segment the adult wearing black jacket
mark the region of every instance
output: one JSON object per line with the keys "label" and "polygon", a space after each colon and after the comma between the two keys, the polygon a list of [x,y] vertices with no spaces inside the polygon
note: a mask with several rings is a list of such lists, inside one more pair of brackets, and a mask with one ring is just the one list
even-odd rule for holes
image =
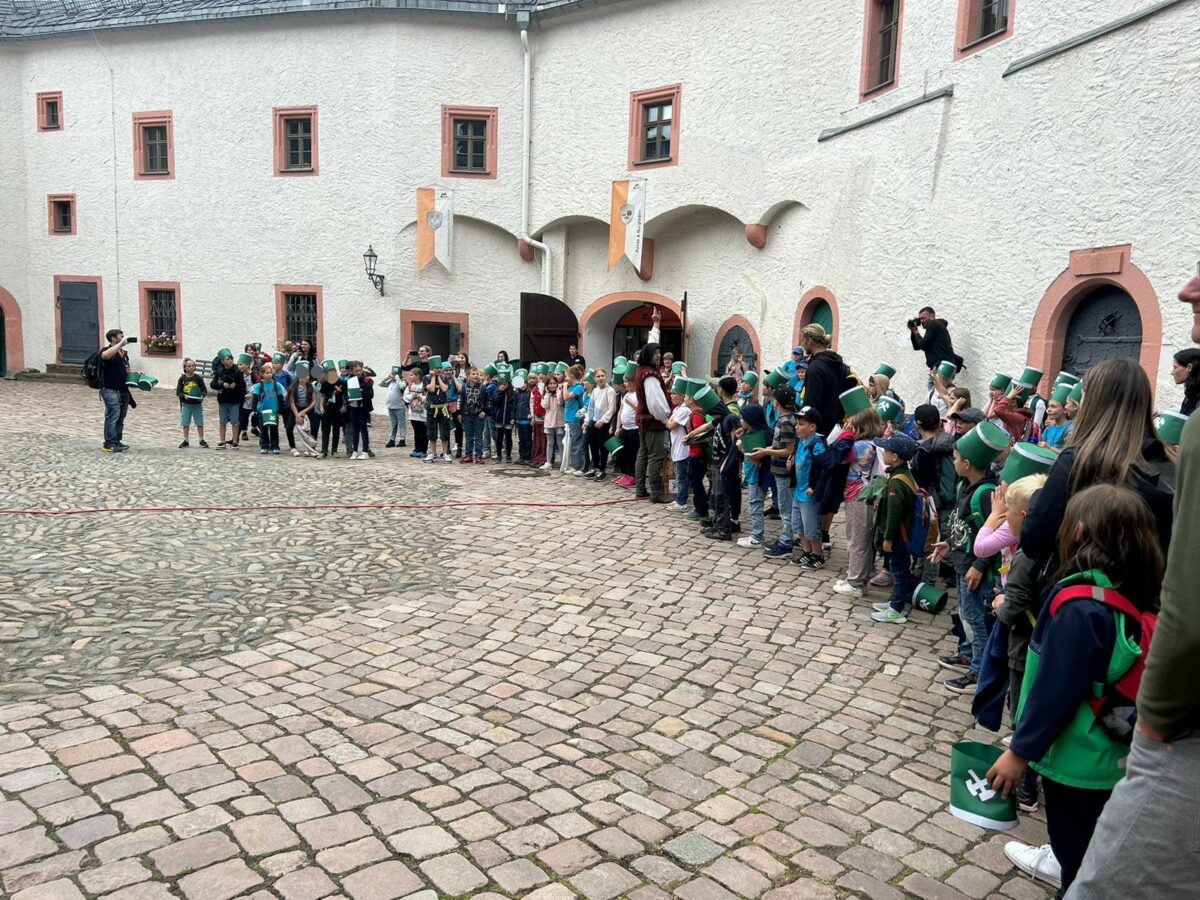
{"label": "adult wearing black jacket", "polygon": [[822,429],[829,429],[843,417],[840,396],[851,372],[838,353],[829,349],[830,339],[822,326],[816,323],[811,323],[805,326],[801,334],[801,344],[810,357],[804,383],[803,394],[804,405],[812,407],[819,415]]}
{"label": "adult wearing black jacket", "polygon": [[[955,354],[946,320],[937,318],[934,310],[930,306],[921,309],[918,315],[919,324],[913,324],[910,328],[910,337],[913,351],[924,351],[927,368],[934,370],[943,360],[952,362],[961,370],[963,363],[963,359]],[[924,329],[923,335],[918,333],[919,327]]]}

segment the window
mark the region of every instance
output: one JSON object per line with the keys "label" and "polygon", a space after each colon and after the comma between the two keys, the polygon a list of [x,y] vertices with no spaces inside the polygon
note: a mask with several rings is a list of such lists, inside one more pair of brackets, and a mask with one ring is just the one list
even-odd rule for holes
{"label": "window", "polygon": [[497,134],[498,112],[497,108],[454,106],[442,106],[442,173],[444,177],[495,179],[497,175]]}
{"label": "window", "polygon": [[76,199],[74,194],[66,194],[64,195],[49,195],[48,200],[48,211],[49,231],[50,235],[76,235]]}
{"label": "window", "polygon": [[161,356],[181,357],[182,353],[182,329],[179,284],[175,282],[139,282],[139,289],[141,336],[141,347],[143,352]]}
{"label": "window", "polygon": [[320,353],[323,310],[323,289],[317,285],[277,285],[275,287],[276,304],[277,340],[281,344],[285,341],[297,341],[307,338]]}
{"label": "window", "polygon": [[38,128],[42,131],[62,130],[63,125],[62,108],[62,92],[44,92],[36,94],[38,117]]}
{"label": "window", "polygon": [[318,174],[318,131],[317,106],[290,108],[275,108],[274,113],[274,156],[275,174],[283,176],[305,176]]}
{"label": "window", "polygon": [[169,180],[174,178],[173,116],[170,111],[133,113],[133,132],[134,180]]}
{"label": "window", "polygon": [[1011,36],[1015,0],[959,0],[959,12],[956,33],[955,59],[962,58]]}
{"label": "window", "polygon": [[865,99],[895,87],[898,80],[901,23],[903,0],[867,0],[864,30],[863,68],[860,86],[860,97]]}
{"label": "window", "polygon": [[631,95],[629,150],[629,169],[633,169],[673,165],[678,162],[681,85],[674,85],[666,87],[636,92]]}

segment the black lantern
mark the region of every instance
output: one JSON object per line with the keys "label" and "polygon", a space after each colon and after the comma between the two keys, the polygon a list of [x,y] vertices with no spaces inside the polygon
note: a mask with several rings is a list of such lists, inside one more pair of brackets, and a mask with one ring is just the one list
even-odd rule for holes
{"label": "black lantern", "polygon": [[385,276],[381,274],[376,274],[376,266],[378,257],[370,244],[367,251],[363,255],[364,264],[367,275],[373,284],[378,290],[382,297],[384,294],[384,286]]}

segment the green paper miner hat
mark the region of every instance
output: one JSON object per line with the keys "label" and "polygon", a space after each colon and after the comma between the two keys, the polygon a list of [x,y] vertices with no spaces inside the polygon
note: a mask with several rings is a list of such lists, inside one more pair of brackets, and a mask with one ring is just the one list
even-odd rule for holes
{"label": "green paper miner hat", "polygon": [[619,437],[613,436],[603,444],[610,454],[610,455],[614,455],[618,452],[623,449],[623,445]]}
{"label": "green paper miner hat", "polygon": [[1080,377],[1069,372],[1065,371],[1061,371],[1055,378],[1054,385],[1056,386],[1064,384],[1073,385],[1081,381]]}
{"label": "green paper miner hat", "polygon": [[1075,402],[1078,405],[1083,401],[1083,383],[1080,381],[1074,385],[1069,395],[1068,399]]}
{"label": "green paper miner hat", "polygon": [[261,351],[263,345],[259,342],[255,342],[251,344],[252,348],[256,351]]}
{"label": "green paper miner hat", "polygon": [[752,371],[748,371],[742,376],[742,380],[749,384],[752,389],[758,385],[759,377],[757,373]]}
{"label": "green paper miner hat", "polygon": [[877,375],[882,375],[890,379],[894,377],[896,373],[896,369],[889,364],[883,363],[878,368],[875,373]]}
{"label": "green paper miner hat", "polygon": [[686,363],[683,361],[677,361],[672,364],[671,371],[673,375],[678,375],[686,369]]}
{"label": "green paper miner hat", "polygon": [[595,385],[595,369],[588,369],[584,375],[584,380],[590,384]]}
{"label": "green paper miner hat", "polygon": [[[442,364],[442,358],[439,356],[430,356],[427,361],[427,363],[431,369],[440,369]],[[343,363],[339,360],[339,364]]]}
{"label": "green paper miner hat", "polygon": [[506,371],[498,373],[498,379],[500,383],[505,384],[511,383],[512,379],[511,373],[509,371]]}
{"label": "green paper miner hat", "polygon": [[945,607],[947,600],[947,591],[921,581],[914,591],[912,597],[913,605],[917,608],[932,614],[937,614]]}
{"label": "green paper miner hat", "polygon": [[126,386],[131,389],[138,387],[139,381],[141,377],[141,373],[129,371],[126,376]]}
{"label": "green paper miner hat", "polygon": [[742,448],[744,453],[750,453],[757,449],[765,448],[767,444],[768,432],[766,431],[745,432],[741,438]]}
{"label": "green paper miner hat", "polygon": [[959,742],[951,748],[950,801],[950,812],[956,817],[980,827],[997,830],[1010,830],[1018,824],[1016,808],[1016,791],[1011,792],[1007,800],[1003,798],[1000,792],[990,787],[986,779],[987,773],[1004,751],[1004,747],[974,742]]}
{"label": "green paper miner hat", "polygon": [[1059,456],[1054,450],[1025,442],[1018,442],[1013,448],[1005,462],[1000,479],[1007,484],[1012,484],[1023,477],[1040,474],[1047,474]]}
{"label": "green paper miner hat", "polygon": [[555,373],[565,374],[569,367],[567,363],[561,361],[556,364],[555,369]]}
{"label": "green paper miner hat", "polygon": [[139,379],[137,386],[140,390],[147,392],[151,391],[158,382],[158,379],[148,375],[142,374]]}
{"label": "green paper miner hat", "polygon": [[399,375],[403,368],[399,365],[391,365],[391,375]]}
{"label": "green paper miner hat", "polygon": [[287,357],[284,353],[280,352],[275,352],[272,357],[272,362],[277,365],[281,365],[285,363],[287,359]]}
{"label": "green paper miner hat", "polygon": [[1177,411],[1165,411],[1154,416],[1154,427],[1160,441],[1169,446],[1178,446],[1181,441],[1182,431],[1189,417]]}
{"label": "green paper miner hat", "polygon": [[671,392],[677,394],[686,395],[688,386],[689,379],[682,377],[676,377],[672,383]]}
{"label": "green paper miner hat", "polygon": [[777,368],[767,373],[765,380],[765,385],[772,389],[786,385],[789,380],[787,373],[781,368]]}
{"label": "green paper miner hat", "polygon": [[1007,393],[1013,381],[1012,376],[1004,373],[997,373],[990,381],[990,387],[1001,391]]}
{"label": "green paper miner hat", "polygon": [[519,376],[527,378],[530,373],[530,370],[525,368],[518,368],[514,373],[514,377]]}
{"label": "green paper miner hat", "polygon": [[[298,360],[295,366],[295,371],[298,373],[304,372],[305,373],[309,372],[311,367],[307,360]],[[393,367],[398,370],[400,367]]]}
{"label": "green paper miner hat", "polygon": [[629,361],[625,356],[617,356],[614,361],[613,366],[614,371],[618,369],[622,371]]}
{"label": "green paper miner hat", "polygon": [[1026,399],[1033,390],[1033,385],[1015,379],[1010,385],[1008,394],[1012,395],[1015,391],[1017,397],[1022,400]]}
{"label": "green paper miner hat", "polygon": [[875,405],[876,410],[884,422],[895,422],[902,412],[901,404],[893,398],[883,395]]}
{"label": "green paper miner hat", "polygon": [[348,367],[349,363],[348,359],[338,359],[337,364],[338,370],[343,369]]}
{"label": "green paper miner hat", "polygon": [[721,406],[720,396],[707,385],[706,385],[696,391],[693,398],[703,411],[709,412]]}
{"label": "green paper miner hat", "polygon": [[223,359],[227,357],[232,357],[233,355],[231,349],[226,347],[219,349],[217,355],[219,359]]}
{"label": "green paper miner hat", "polygon": [[1026,367],[1023,372],[1019,380],[1022,383],[1030,386],[1031,390],[1035,390],[1042,379],[1044,374],[1042,371],[1032,367]]}
{"label": "green paper miner hat", "polygon": [[336,362],[332,359],[327,359],[322,362],[321,367],[323,371],[327,372],[332,371],[336,371],[338,367]]}
{"label": "green paper miner hat", "polygon": [[637,365],[633,362],[626,363],[623,379],[628,382],[634,382],[636,378]]}
{"label": "green paper miner hat", "polygon": [[247,353],[241,353],[238,357],[238,364],[243,365],[247,365],[252,364],[253,360],[252,356]]}
{"label": "green paper miner hat", "polygon": [[871,402],[865,388],[860,385],[840,393],[839,399],[846,416],[852,416],[871,407]]}
{"label": "green paper miner hat", "polygon": [[938,375],[945,381],[952,381],[956,375],[958,370],[957,366],[954,362],[942,360],[938,365],[936,369]]}
{"label": "green paper miner hat", "polygon": [[453,370],[453,364],[448,361],[443,361],[440,366],[440,369],[445,370]]}
{"label": "green paper miner hat", "polygon": [[959,453],[977,468],[981,470],[987,470],[1001,452],[1009,447],[1009,439],[1007,433],[999,426],[989,421],[983,421],[959,438],[955,446]]}
{"label": "green paper miner hat", "polygon": [[685,394],[690,397],[693,397],[709,383],[703,378],[690,377],[686,379],[688,385]]}
{"label": "green paper miner hat", "polygon": [[483,373],[489,377],[493,377],[497,375],[498,371],[494,365],[488,364],[483,367]]}
{"label": "green paper miner hat", "polygon": [[1054,389],[1051,395],[1051,400],[1060,404],[1065,404],[1070,395],[1074,385],[1070,384],[1059,384]]}

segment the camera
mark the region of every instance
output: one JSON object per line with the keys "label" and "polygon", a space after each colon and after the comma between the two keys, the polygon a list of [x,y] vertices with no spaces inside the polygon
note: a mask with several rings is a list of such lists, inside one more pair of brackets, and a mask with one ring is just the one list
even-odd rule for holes
{"label": "camera", "polygon": [[138,343],[139,339],[135,336],[126,336],[127,343],[134,344]]}
{"label": "camera", "polygon": [[907,326],[910,330],[919,327],[921,323],[919,318],[912,318],[907,321]]}

